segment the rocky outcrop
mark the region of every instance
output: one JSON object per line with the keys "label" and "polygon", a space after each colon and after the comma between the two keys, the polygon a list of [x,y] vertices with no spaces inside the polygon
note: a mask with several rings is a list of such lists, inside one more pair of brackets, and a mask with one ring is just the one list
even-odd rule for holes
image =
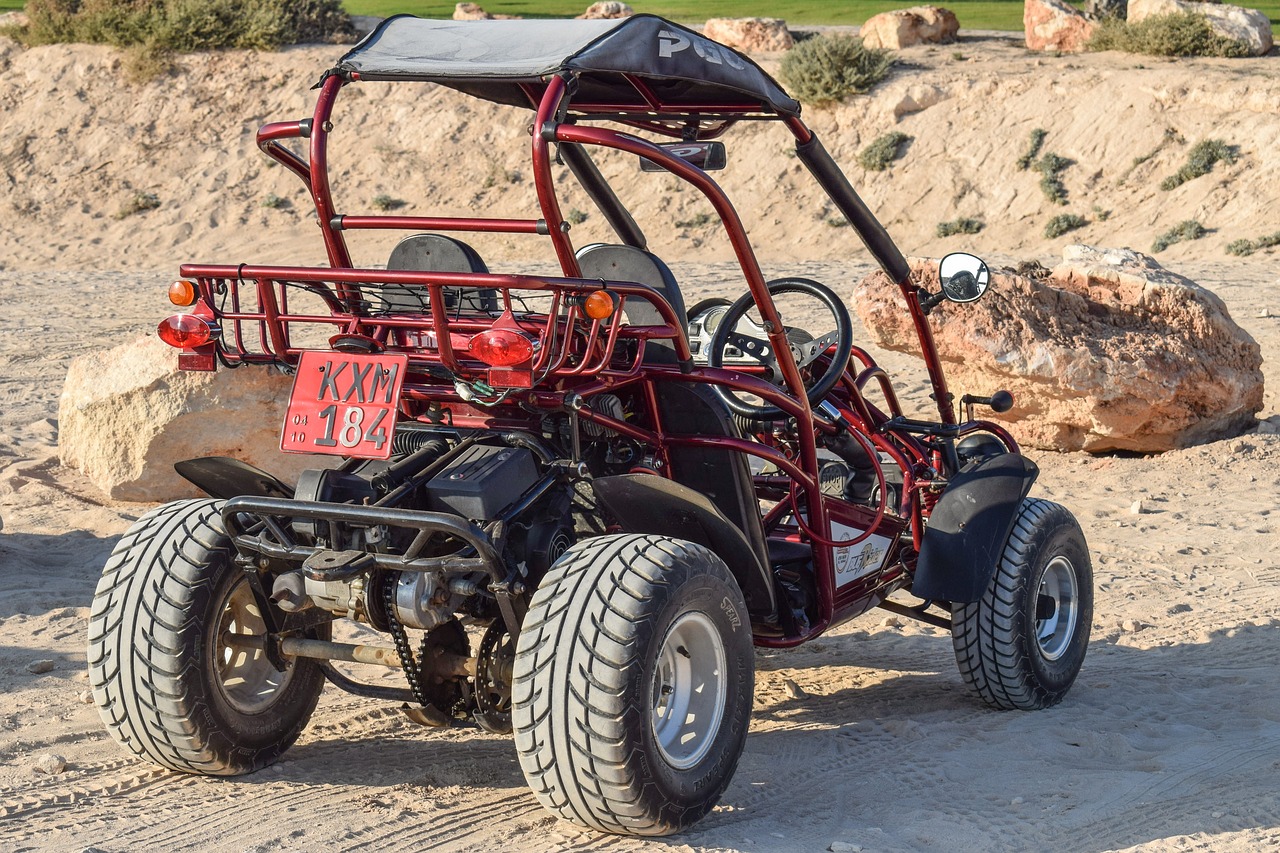
{"label": "rocky outcrop", "polygon": [[706,21],[703,34],[708,38],[746,53],[774,53],[788,50],[794,46],[794,41],[783,19],[754,17],[752,18],[713,18]]}
{"label": "rocky outcrop", "polygon": [[456,4],[452,17],[453,20],[492,20],[493,16],[476,3],[466,2],[461,2]]}
{"label": "rocky outcrop", "polygon": [[1129,0],[1127,19],[1132,24],[1151,17],[1179,13],[1187,13],[1203,17],[1217,34],[1244,44],[1252,55],[1260,56],[1269,52],[1273,45],[1273,32],[1268,16],[1257,10],[1232,5],[1203,2],[1187,2],[1183,0]]}
{"label": "rocky outcrop", "polygon": [[[988,395],[1002,388],[1014,394],[1015,407],[1004,416],[981,410],[980,417],[1005,422],[1020,443],[1058,450],[1159,452],[1235,435],[1253,428],[1264,398],[1259,345],[1231,319],[1217,295],[1159,266],[1152,258],[1133,251],[1068,246],[1061,265],[1024,275],[995,273],[988,295],[974,304],[941,306],[929,315],[951,393]],[[865,326],[880,347],[917,354],[920,347],[897,288],[878,272],[856,286],[854,302]],[[916,259],[911,264],[921,284],[932,291],[938,290],[937,261]]]}
{"label": "rocky outcrop", "polygon": [[634,10],[628,4],[614,0],[609,0],[605,2],[596,2],[589,7],[584,14],[577,16],[578,19],[613,19],[629,17],[634,15]]}
{"label": "rocky outcrop", "polygon": [[468,20],[519,20],[521,16],[489,13],[478,4],[470,2],[461,2],[456,4],[452,17],[453,20],[463,21]]}
{"label": "rocky outcrop", "polygon": [[1043,51],[1079,52],[1084,50],[1097,25],[1079,11],[1061,0],[1024,0],[1024,28],[1026,44],[1029,49]]}
{"label": "rocky outcrop", "polygon": [[152,336],[108,350],[75,358],[70,365],[59,404],[59,454],[63,464],[81,471],[112,500],[161,501],[199,495],[198,491],[175,473],[173,463],[201,456],[230,456],[263,468],[289,482],[305,467],[326,467],[314,457],[282,453],[279,449],[280,432],[292,379],[266,367],[248,366],[214,373],[178,372],[176,351]]}
{"label": "rocky outcrop", "polygon": [[949,43],[955,40],[959,27],[958,19],[954,13],[947,9],[933,6],[918,6],[905,9],[885,12],[869,18],[859,30],[859,36],[868,48],[896,50],[920,43]]}

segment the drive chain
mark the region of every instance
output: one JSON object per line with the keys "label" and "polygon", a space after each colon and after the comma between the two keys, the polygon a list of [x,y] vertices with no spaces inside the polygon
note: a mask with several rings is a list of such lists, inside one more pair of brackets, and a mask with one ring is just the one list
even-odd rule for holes
{"label": "drive chain", "polygon": [[426,707],[430,705],[421,681],[419,669],[412,650],[407,633],[399,619],[395,609],[395,592],[396,586],[394,579],[384,587],[384,600],[389,631],[393,639],[396,651],[403,668],[410,691],[419,705]]}

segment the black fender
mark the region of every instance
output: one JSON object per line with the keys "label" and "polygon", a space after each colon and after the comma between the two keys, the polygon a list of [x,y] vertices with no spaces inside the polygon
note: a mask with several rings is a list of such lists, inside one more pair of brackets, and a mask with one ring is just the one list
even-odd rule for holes
{"label": "black fender", "polygon": [[707,496],[675,481],[654,474],[627,474],[596,478],[591,482],[596,495],[625,532],[668,536],[701,544],[713,551],[726,563],[742,591],[749,610],[752,614],[772,616],[774,608],[773,589],[768,572],[744,533],[723,514]]}
{"label": "black fender", "polygon": [[242,461],[227,457],[204,457],[174,463],[174,469],[179,475],[214,498],[229,499],[241,496],[294,498],[294,489],[268,472]]}
{"label": "black fender", "polygon": [[985,458],[964,469],[953,478],[930,515],[922,543],[911,592],[919,598],[970,604],[980,599],[995,571],[1023,498],[1027,495],[1039,472],[1034,463],[1019,454],[1005,453]]}

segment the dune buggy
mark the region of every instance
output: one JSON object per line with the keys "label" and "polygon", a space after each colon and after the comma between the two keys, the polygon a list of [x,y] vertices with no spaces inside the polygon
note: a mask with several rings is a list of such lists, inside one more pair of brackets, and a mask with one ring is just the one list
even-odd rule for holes
{"label": "dune buggy", "polygon": [[[943,259],[937,293],[923,287],[785,92],[747,57],[663,19],[642,15],[619,21],[444,22],[391,17],[322,76],[313,117],[263,126],[260,149],[303,181],[313,199],[329,262],[327,268],[185,264],[169,295],[188,309],[160,326],[186,370],[272,364],[295,374],[281,439],[283,451],[332,455],[335,466],[305,471],[295,484],[229,458],[191,459],[178,469],[212,498],[171,503],[149,512],[124,536],[106,566],[91,609],[90,664],[95,698],[111,735],[136,754],[169,768],[203,774],[243,774],[272,763],[300,736],[326,681],[355,695],[400,703],[416,723],[510,732],[534,794],[550,811],[586,827],[620,834],[666,834],[690,826],[718,802],[744,749],[753,697],[753,647],[793,648],[876,606],[951,629],[962,678],[977,696],[996,708],[1038,709],[1061,701],[1080,669],[1091,625],[1091,562],[1078,524],[1064,507],[1027,496],[1037,472],[1004,428],[973,416],[974,405],[1008,409],[1008,394],[956,399],[948,389],[925,316],[948,301],[973,301],[990,286],[986,264],[967,254]],[[325,164],[335,101],[348,85],[426,81],[515,108],[528,125],[538,206],[533,218],[365,215],[335,209]],[[794,151],[899,289],[919,336],[938,419],[907,417],[884,370],[858,345],[844,300],[826,284],[797,277],[766,281],[736,209],[709,174],[727,160],[721,136],[745,121],[774,121],[792,136]],[[686,306],[680,287],[591,155],[612,149],[688,183],[711,203],[741,268],[742,296]],[[495,273],[461,236],[494,232],[550,241],[562,275]],[[556,190],[566,169],[616,235],[615,242],[575,246]],[[370,228],[408,231],[382,269],[353,266],[345,234]],[[355,620],[383,641],[335,642],[338,620]],[[354,663],[402,670],[403,687],[369,680]],[[918,603],[888,599],[902,589]]]}

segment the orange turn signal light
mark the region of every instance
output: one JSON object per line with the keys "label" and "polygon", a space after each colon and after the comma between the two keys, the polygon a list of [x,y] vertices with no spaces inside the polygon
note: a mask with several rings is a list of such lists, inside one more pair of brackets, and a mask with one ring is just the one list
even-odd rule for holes
{"label": "orange turn signal light", "polygon": [[611,316],[615,309],[614,295],[605,290],[596,290],[586,296],[583,302],[584,311],[588,317],[594,320],[604,320]]}
{"label": "orange turn signal light", "polygon": [[179,349],[199,347],[212,341],[216,336],[216,329],[204,319],[192,314],[170,316],[159,324],[158,335],[166,344]]}
{"label": "orange turn signal light", "polygon": [[198,294],[197,288],[194,282],[186,280],[177,280],[170,285],[168,291],[168,299],[175,305],[183,307],[193,305],[196,301]]}

